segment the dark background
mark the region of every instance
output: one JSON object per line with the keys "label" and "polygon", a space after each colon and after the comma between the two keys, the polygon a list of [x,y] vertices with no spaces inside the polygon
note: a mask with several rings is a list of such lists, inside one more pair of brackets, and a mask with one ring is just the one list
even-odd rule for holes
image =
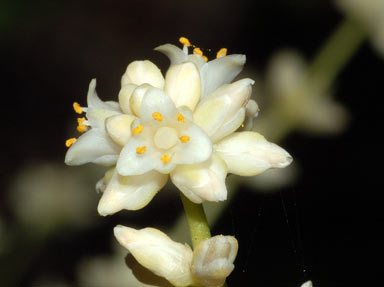
{"label": "dark background", "polygon": [[[66,149],[63,143],[66,138],[73,136],[75,122],[71,104],[75,100],[85,104],[88,85],[91,78],[97,78],[99,95],[104,99],[115,99],[120,87],[120,78],[129,62],[139,59],[150,59],[164,70],[168,64],[167,58],[151,50],[162,43],[176,43],[179,36],[187,36],[197,45],[215,50],[227,46],[230,52],[247,54],[247,64],[263,72],[271,55],[282,47],[294,47],[310,60],[343,18],[331,1],[270,1],[266,0],[244,1],[141,1],[137,0],[115,1],[2,1],[0,5],[0,68],[1,90],[1,149],[0,214],[5,220],[7,229],[16,224],[11,207],[8,203],[10,183],[24,166],[35,161],[63,162]],[[245,185],[241,185],[230,207],[223,214],[213,229],[214,234],[233,234],[239,239],[240,247],[235,270],[228,280],[229,286],[298,286],[307,279],[311,279],[315,286],[368,286],[368,281],[377,281],[380,263],[374,263],[382,241],[378,234],[383,226],[380,159],[382,143],[379,139],[382,132],[383,61],[367,42],[359,50],[334,83],[335,97],[347,107],[351,115],[351,122],[343,133],[329,137],[319,137],[293,132],[280,144],[291,153],[301,168],[300,178],[294,183],[273,193],[256,193]],[[133,222],[137,227],[152,226],[160,228],[175,216],[168,203],[159,201],[153,201],[148,208],[138,212],[126,212],[106,218],[98,217],[94,206],[96,224],[82,230],[62,230],[57,232],[27,260],[23,260],[21,254],[30,247],[21,233],[18,242],[9,253],[18,250],[19,257],[7,256],[0,267],[18,276],[17,286],[30,286],[41,273],[59,274],[74,286],[79,286],[74,269],[78,260],[89,255],[109,253],[113,225]],[[180,202],[171,202],[175,213],[179,212]]]}

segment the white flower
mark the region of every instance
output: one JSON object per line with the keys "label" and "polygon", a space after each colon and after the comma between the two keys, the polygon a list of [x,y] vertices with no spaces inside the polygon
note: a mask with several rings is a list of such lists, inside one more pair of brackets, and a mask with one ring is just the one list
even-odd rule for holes
{"label": "white flower", "polygon": [[[266,75],[265,88],[266,92],[270,97],[270,103],[271,109],[269,114],[275,115],[276,120],[269,117],[264,117],[269,113],[266,111],[261,114],[257,122],[256,129],[273,138],[277,138],[281,127],[284,131],[284,125],[294,123],[295,127],[300,130],[308,133],[329,134],[335,134],[341,132],[346,126],[348,122],[348,112],[344,106],[332,99],[331,95],[313,85],[308,87],[305,82],[307,79],[308,65],[300,54],[294,51],[284,50],[275,54],[269,63]],[[273,120],[277,122],[275,127],[271,128],[270,124]],[[277,109],[280,113],[274,113]]]}
{"label": "white flower", "polygon": [[169,44],[161,46],[155,49],[166,54],[172,61],[164,79],[158,68],[149,61],[135,61],[129,65],[121,80],[122,86],[119,95],[119,102],[102,102],[97,96],[95,90],[95,80],[91,81],[88,97],[88,108],[75,107],[78,112],[86,111],[87,119],[79,120],[78,130],[86,132],[77,141],[70,139],[68,145],[75,141],[66,154],[66,164],[74,165],[92,162],[116,167],[99,187],[106,186],[98,208],[100,215],[110,215],[123,209],[134,210],[144,207],[165,184],[169,175],[172,181],[192,202],[199,203],[206,201],[221,201],[227,198],[225,180],[228,172],[250,176],[258,174],[269,168],[287,166],[292,160],[289,154],[283,149],[269,142],[262,136],[254,132],[235,132],[243,123],[247,115],[257,113],[257,103],[251,102],[248,106],[253,80],[243,79],[230,84],[241,70],[245,62],[245,55],[226,55],[226,49],[219,50],[217,59],[207,62],[200,49],[195,48],[194,54],[188,54],[187,42],[183,41],[185,45],[183,50]]}
{"label": "white flower", "polygon": [[187,244],[184,245],[173,241],[164,233],[154,228],[146,228],[139,230],[119,225],[114,228],[115,236],[121,245],[130,251],[130,252],[141,265],[150,270],[157,275],[165,278],[175,286],[183,286],[196,285],[210,287],[217,287],[222,286],[227,276],[231,273],[234,268],[233,263],[237,254],[238,246],[237,240],[232,236],[225,236],[221,235],[215,236],[200,243],[193,252]]}

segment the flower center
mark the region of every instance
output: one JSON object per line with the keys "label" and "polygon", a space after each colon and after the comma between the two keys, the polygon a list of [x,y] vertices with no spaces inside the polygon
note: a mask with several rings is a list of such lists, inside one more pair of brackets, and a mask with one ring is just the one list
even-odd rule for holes
{"label": "flower center", "polygon": [[156,132],[154,138],[154,142],[156,146],[157,147],[161,149],[168,149],[174,146],[178,141],[178,136],[176,131],[174,128],[166,127],[160,127]]}

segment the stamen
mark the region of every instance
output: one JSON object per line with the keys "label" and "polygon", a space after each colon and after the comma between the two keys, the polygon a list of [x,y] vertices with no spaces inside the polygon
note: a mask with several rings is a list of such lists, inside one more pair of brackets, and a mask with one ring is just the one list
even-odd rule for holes
{"label": "stamen", "polygon": [[203,57],[203,53],[201,49],[197,47],[193,49],[193,54],[200,55],[202,57]]}
{"label": "stamen", "polygon": [[178,113],[177,118],[178,121],[180,122],[184,122],[185,120],[184,116],[180,113]]}
{"label": "stamen", "polygon": [[193,54],[201,56],[204,60],[204,61],[208,62],[208,58],[205,56],[203,54],[202,50],[200,48],[196,47],[195,49],[194,47]]}
{"label": "stamen", "polygon": [[167,154],[164,154],[161,158],[161,159],[164,164],[168,163],[171,159]]}
{"label": "stamen", "polygon": [[155,111],[152,115],[155,120],[160,122],[163,121],[163,117],[160,113],[156,112]]}
{"label": "stamen", "polygon": [[241,128],[245,128],[243,127],[245,126],[243,122],[241,125]]}
{"label": "stamen", "polygon": [[77,139],[75,138],[69,138],[71,139],[67,139],[65,143],[66,147],[70,147],[71,145],[77,141]]}
{"label": "stamen", "polygon": [[190,47],[191,45],[191,44],[188,38],[184,37],[180,37],[179,40],[179,42],[185,46]]}
{"label": "stamen", "polygon": [[81,114],[83,113],[83,111],[80,105],[78,104],[80,103],[74,102],[73,104],[73,108],[76,113]]}
{"label": "stamen", "polygon": [[140,134],[142,131],[143,130],[143,126],[139,124],[137,127],[132,130],[132,133],[135,134]]}
{"label": "stamen", "polygon": [[136,153],[139,154],[143,154],[146,150],[146,146],[140,146],[136,148]]}
{"label": "stamen", "polygon": [[87,129],[87,127],[84,123],[84,121],[86,121],[85,117],[81,117],[83,118],[78,118],[77,120],[78,124],[77,129],[80,133],[84,133]]}
{"label": "stamen", "polygon": [[180,137],[181,142],[183,143],[187,143],[190,139],[190,137],[186,135],[184,135]]}
{"label": "stamen", "polygon": [[221,48],[217,53],[216,58],[220,58],[223,57],[227,55],[227,49],[225,48]]}

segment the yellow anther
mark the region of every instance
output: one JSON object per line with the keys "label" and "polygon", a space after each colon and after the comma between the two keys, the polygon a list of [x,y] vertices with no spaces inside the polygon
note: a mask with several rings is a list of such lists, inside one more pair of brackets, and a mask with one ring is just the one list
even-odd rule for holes
{"label": "yellow anther", "polygon": [[208,58],[207,57],[203,55],[202,57],[206,63],[207,61],[208,63]]}
{"label": "yellow anther", "polygon": [[221,48],[217,53],[216,58],[220,58],[223,57],[227,55],[227,49],[225,48]]}
{"label": "yellow anther", "polygon": [[76,113],[81,114],[83,113],[83,111],[80,105],[78,104],[80,103],[74,102],[73,104],[73,108]]}
{"label": "yellow anther", "polygon": [[181,142],[183,143],[187,143],[190,139],[190,137],[186,135],[184,135],[180,137]]}
{"label": "yellow anther", "polygon": [[84,133],[86,131],[87,127],[83,122],[86,120],[85,117],[81,117],[83,118],[78,118],[77,120],[78,124],[77,129],[79,132]]}
{"label": "yellow anther", "polygon": [[161,159],[164,164],[168,163],[171,159],[167,154],[164,154],[161,158]]}
{"label": "yellow anther", "polygon": [[143,126],[139,124],[139,125],[132,130],[132,133],[135,134],[140,134],[142,132],[143,128]]}
{"label": "yellow anther", "polygon": [[199,55],[203,57],[203,53],[201,49],[197,47],[193,49],[193,54]]}
{"label": "yellow anther", "polygon": [[139,154],[143,154],[146,150],[146,146],[140,146],[136,148],[136,153]]}
{"label": "yellow anther", "polygon": [[188,47],[192,46],[191,45],[191,44],[188,38],[184,37],[180,37],[179,40],[180,43]]}
{"label": "yellow anther", "polygon": [[180,113],[178,113],[177,118],[178,121],[180,122],[184,122],[185,120],[184,116]]}
{"label": "yellow anther", "polygon": [[245,127],[244,122],[242,125],[241,123],[241,128],[244,128]]}
{"label": "yellow anther", "polygon": [[71,139],[67,139],[65,143],[66,147],[70,147],[71,145],[77,141],[77,139],[75,138],[69,138]]}
{"label": "yellow anther", "polygon": [[160,122],[163,121],[163,117],[160,113],[156,112],[155,111],[152,115],[155,120]]}

